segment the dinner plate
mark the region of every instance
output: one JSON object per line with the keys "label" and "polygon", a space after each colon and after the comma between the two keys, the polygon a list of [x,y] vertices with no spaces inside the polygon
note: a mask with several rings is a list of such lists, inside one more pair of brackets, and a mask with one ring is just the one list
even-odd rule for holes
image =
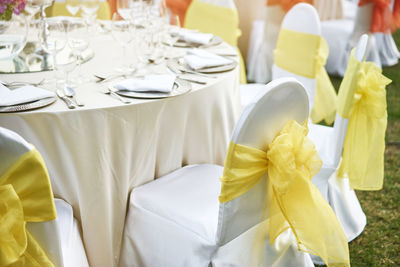
{"label": "dinner plate", "polygon": [[177,47],[185,48],[202,47],[209,47],[218,45],[222,43],[222,39],[221,38],[217,36],[213,36],[213,37],[209,43],[207,44],[206,44],[190,43],[183,40],[179,40],[172,46]]}
{"label": "dinner plate", "polygon": [[232,60],[232,62],[228,64],[214,67],[211,67],[200,69],[195,70],[191,68],[186,63],[183,59],[175,59],[168,60],[167,64],[173,68],[174,69],[183,69],[183,71],[188,71],[201,73],[208,74],[226,72],[234,69],[238,64],[236,61]]}
{"label": "dinner plate", "polygon": [[49,105],[56,101],[56,97],[49,97],[47,98],[42,99],[35,101],[16,105],[8,106],[1,106],[0,108],[0,112],[2,113],[15,112],[26,111],[41,108]]}
{"label": "dinner plate", "polygon": [[192,87],[190,83],[181,79],[177,78],[175,81],[173,88],[170,93],[154,92],[138,92],[122,90],[116,90],[115,92],[120,95],[122,96],[134,98],[150,99],[154,99],[165,98],[171,97],[184,94],[190,91]]}

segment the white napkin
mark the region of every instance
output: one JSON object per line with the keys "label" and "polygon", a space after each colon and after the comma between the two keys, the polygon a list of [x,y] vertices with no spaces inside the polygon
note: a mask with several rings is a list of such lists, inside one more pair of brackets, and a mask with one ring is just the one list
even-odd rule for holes
{"label": "white napkin", "polygon": [[186,55],[184,58],[185,62],[194,70],[197,70],[205,68],[222,66],[225,65],[230,64],[234,61],[228,59],[209,52],[201,49],[190,49],[192,50],[188,50]]}
{"label": "white napkin", "polygon": [[55,94],[52,92],[47,90],[32,86],[25,86],[15,89],[11,90],[4,86],[5,85],[0,84],[0,106],[8,106],[26,103],[50,97],[55,97]]}
{"label": "white napkin", "polygon": [[119,90],[124,90],[138,92],[155,92],[153,91],[159,92],[168,93],[172,90],[176,76],[171,74],[163,74],[159,75],[148,75],[143,78],[145,79],[127,79],[120,82],[114,85],[114,89],[115,88]]}
{"label": "white napkin", "polygon": [[181,40],[183,40],[188,43],[192,43],[196,44],[205,45],[209,43],[212,39],[214,35],[210,33],[203,33],[185,29],[181,29],[179,32],[180,41]]}

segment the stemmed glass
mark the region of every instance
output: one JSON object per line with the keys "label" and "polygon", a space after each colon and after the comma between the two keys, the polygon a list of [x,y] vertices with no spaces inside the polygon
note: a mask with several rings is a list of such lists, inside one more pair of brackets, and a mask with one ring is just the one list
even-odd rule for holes
{"label": "stemmed glass", "polygon": [[93,25],[95,22],[97,16],[97,12],[99,8],[100,3],[99,0],[81,0],[81,9],[83,18],[85,18],[87,24],[89,25]]}
{"label": "stemmed glass", "polygon": [[79,11],[81,7],[81,1],[79,0],[65,0],[65,4],[67,9],[71,14],[72,16],[76,16]]}
{"label": "stemmed glass", "polygon": [[127,73],[132,72],[132,68],[130,68],[127,62],[127,48],[129,44],[133,41],[134,37],[134,30],[135,28],[130,20],[120,19],[120,18],[119,14],[115,13],[114,12],[112,19],[112,35],[115,40],[121,45],[122,49],[122,67],[118,70],[124,73]]}
{"label": "stemmed glass", "polygon": [[67,41],[67,37],[66,33],[65,28],[62,22],[58,21],[52,21],[42,20],[40,25],[42,29],[46,32],[46,34],[40,35],[39,39],[42,49],[47,53],[52,55],[53,61],[53,66],[55,71],[57,68],[57,62],[56,58],[58,53],[63,50],[66,45]]}
{"label": "stemmed glass", "polygon": [[88,33],[86,25],[83,21],[79,20],[79,21],[70,22],[67,27],[68,40],[68,44],[77,60],[76,60],[78,72],[78,83],[83,83],[83,76],[81,70],[81,66],[83,59],[82,53],[89,47]]}

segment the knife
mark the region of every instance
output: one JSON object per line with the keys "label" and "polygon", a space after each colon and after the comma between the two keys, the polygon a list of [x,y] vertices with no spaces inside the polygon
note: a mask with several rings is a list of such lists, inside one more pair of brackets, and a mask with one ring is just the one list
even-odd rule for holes
{"label": "knife", "polygon": [[63,92],[59,89],[57,89],[56,92],[57,96],[62,100],[63,100],[69,109],[75,109],[76,107],[75,105],[70,98],[66,97]]}

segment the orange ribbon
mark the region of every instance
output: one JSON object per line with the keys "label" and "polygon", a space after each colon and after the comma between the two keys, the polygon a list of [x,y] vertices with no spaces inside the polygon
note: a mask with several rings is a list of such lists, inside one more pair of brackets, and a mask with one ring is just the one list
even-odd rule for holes
{"label": "orange ribbon", "polygon": [[313,0],[267,0],[266,4],[267,6],[280,5],[285,12],[289,11],[293,6],[299,3],[307,3],[312,5],[313,4]]}
{"label": "orange ribbon", "polygon": [[374,33],[376,32],[380,32],[384,33],[389,32],[392,24],[392,16],[390,7],[391,1],[392,0],[360,0],[359,5],[360,6],[362,6],[368,4],[373,3],[374,7],[373,8],[373,14],[371,23],[370,27],[370,31]]}
{"label": "orange ribbon", "polygon": [[166,4],[168,8],[173,12],[171,13],[178,15],[179,17],[180,23],[182,27],[184,25],[184,21],[186,14],[188,8],[192,0],[166,0]]}

